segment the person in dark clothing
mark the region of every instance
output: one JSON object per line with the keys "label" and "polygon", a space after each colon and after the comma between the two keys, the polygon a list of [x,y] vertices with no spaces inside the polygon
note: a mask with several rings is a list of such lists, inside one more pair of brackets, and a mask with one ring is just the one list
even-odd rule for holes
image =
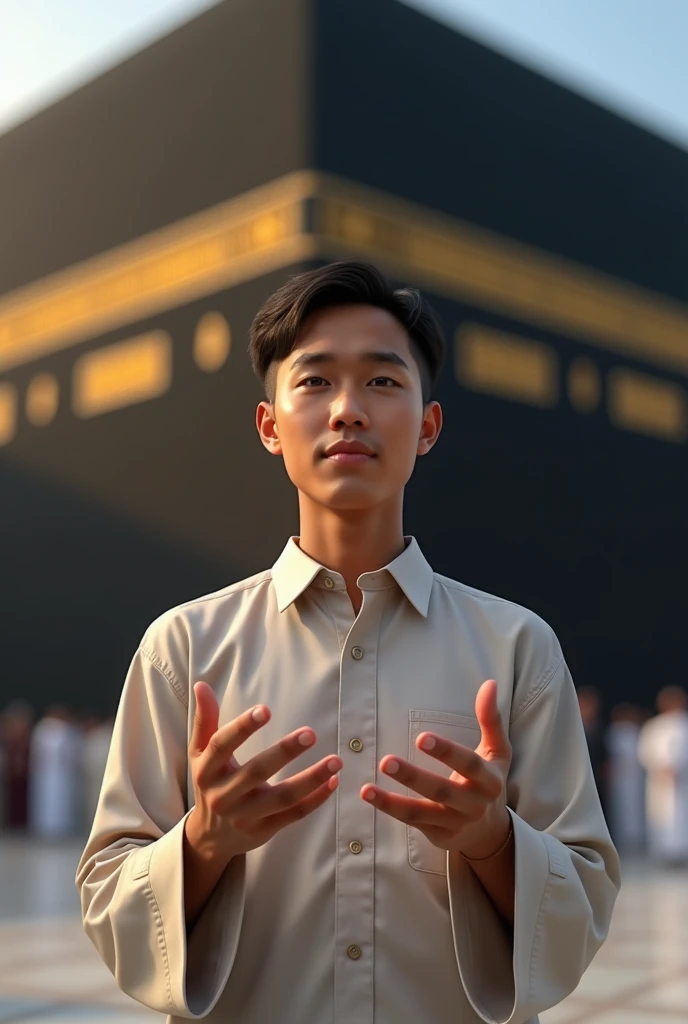
{"label": "person in dark clothing", "polygon": [[33,724],[33,713],[31,707],[23,701],[16,700],[10,703],[4,711],[0,740],[3,750],[4,774],[4,827],[13,830],[23,830],[27,828],[28,810],[29,761],[30,740]]}
{"label": "person in dark clothing", "polygon": [[605,800],[605,786],[604,782],[606,757],[601,697],[598,691],[592,687],[581,687],[577,692],[578,700],[594,777],[603,807],[606,811]]}

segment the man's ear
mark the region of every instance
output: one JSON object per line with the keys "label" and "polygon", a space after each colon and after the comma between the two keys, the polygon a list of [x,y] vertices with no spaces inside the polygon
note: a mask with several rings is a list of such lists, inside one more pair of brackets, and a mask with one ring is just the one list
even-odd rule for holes
{"label": "man's ear", "polygon": [[440,404],[436,401],[428,402],[424,409],[424,415],[417,450],[417,455],[424,455],[433,447],[437,440],[441,431],[443,423],[443,416]]}
{"label": "man's ear", "polygon": [[281,455],[282,451],[279,439],[273,404],[265,400],[259,403],[256,410],[256,427],[264,447],[271,453],[275,455]]}

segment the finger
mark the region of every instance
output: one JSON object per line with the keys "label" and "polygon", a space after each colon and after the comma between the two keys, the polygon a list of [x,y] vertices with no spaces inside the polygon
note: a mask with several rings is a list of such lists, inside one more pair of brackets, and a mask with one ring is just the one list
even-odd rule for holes
{"label": "finger", "polygon": [[196,704],[193,727],[189,745],[189,754],[196,755],[202,753],[206,748],[213,734],[217,731],[219,719],[219,708],[212,688],[206,683],[202,681],[197,681],[193,688]]}
{"label": "finger", "polygon": [[339,781],[338,776],[334,775],[311,794],[290,808],[271,815],[263,819],[263,827],[265,834],[269,837],[286,826],[302,819],[322,805],[337,788]]}
{"label": "finger", "polygon": [[476,697],[475,708],[476,714],[481,730],[481,748],[486,752],[490,752],[496,757],[504,757],[510,755],[511,749],[509,738],[504,726],[498,704],[498,688],[495,680],[487,680],[481,686]]}
{"label": "finger", "polygon": [[416,744],[419,749],[450,767],[456,773],[469,781],[487,795],[494,798],[501,792],[502,785],[501,778],[477,752],[463,745],[452,742],[434,733],[424,732],[417,737]]}
{"label": "finger", "polygon": [[434,802],[444,805],[469,817],[477,817],[483,812],[487,801],[486,795],[482,789],[464,780],[456,781],[415,766],[399,758],[393,757],[384,757],[380,763],[381,770],[395,780]]}
{"label": "finger", "polygon": [[417,827],[432,826],[455,831],[469,823],[469,819],[458,812],[429,800],[412,798],[390,793],[367,784],[361,790],[361,797],[377,809],[400,821]]}
{"label": "finger", "polygon": [[226,792],[235,800],[261,785],[314,744],[316,737],[312,729],[307,727],[296,730],[249,760],[234,773],[227,786]]}
{"label": "finger", "polygon": [[199,773],[199,782],[202,774],[204,780],[208,781],[216,775],[220,770],[225,768],[233,756],[236,749],[260,728],[270,719],[270,710],[264,705],[259,705],[246,711],[228,723],[220,729],[216,729],[207,742],[205,749],[205,761]]}
{"label": "finger", "polygon": [[[264,818],[291,808],[328,781],[340,771],[343,763],[340,757],[331,755],[313,766],[284,781],[268,787],[266,791],[258,793],[253,799],[249,793],[250,802],[247,806],[246,814],[254,818]],[[240,828],[242,819],[238,817],[237,824]]]}

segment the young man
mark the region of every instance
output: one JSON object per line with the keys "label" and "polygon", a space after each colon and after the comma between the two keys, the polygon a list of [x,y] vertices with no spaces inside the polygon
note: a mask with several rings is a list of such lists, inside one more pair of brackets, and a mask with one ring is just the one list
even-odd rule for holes
{"label": "young man", "polygon": [[444,1024],[529,1020],[571,992],[605,937],[619,884],[619,866],[599,805],[572,681],[553,631],[530,611],[435,574],[402,526],[403,493],[417,456],[427,454],[439,438],[443,413],[430,394],[442,361],[443,341],[436,319],[415,290],[392,290],[372,266],[349,260],[295,277],[268,300],[253,324],[250,354],[268,396],[257,408],[257,428],[264,447],[283,461],[299,495],[300,528],[271,569],[164,614],[145,634],[124,686],[98,811],[77,872],[85,929],[124,991],[175,1021],[203,1016],[214,1024]]}

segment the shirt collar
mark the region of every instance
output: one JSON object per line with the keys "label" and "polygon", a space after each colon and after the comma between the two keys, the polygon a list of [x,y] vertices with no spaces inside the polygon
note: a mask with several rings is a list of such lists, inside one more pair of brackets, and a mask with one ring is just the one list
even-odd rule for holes
{"label": "shirt collar", "polygon": [[[434,575],[414,536],[405,536],[405,549],[387,565],[378,570],[362,574],[357,581],[362,590],[372,590],[387,589],[396,582],[410,602],[423,617],[427,617]],[[291,536],[272,570],[272,578],[277,598],[278,609],[280,614],[311,585],[328,591],[345,590],[345,583],[341,574],[328,569],[302,551],[297,542],[298,536]]]}

